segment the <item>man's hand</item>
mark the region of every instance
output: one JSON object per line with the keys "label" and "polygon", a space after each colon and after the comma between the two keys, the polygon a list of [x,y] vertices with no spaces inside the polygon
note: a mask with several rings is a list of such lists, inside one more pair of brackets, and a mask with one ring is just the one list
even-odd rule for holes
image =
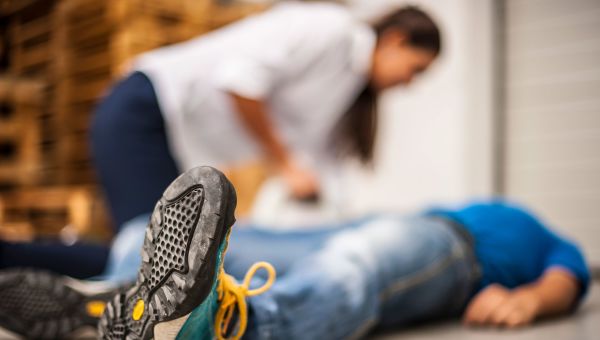
{"label": "man's hand", "polygon": [[475,296],[469,304],[463,317],[463,322],[468,325],[473,326],[487,326],[506,327],[511,328],[523,326],[532,323],[539,313],[540,301],[535,292],[525,289],[518,289],[510,290],[498,284],[494,284],[487,287]]}
{"label": "man's hand", "polygon": [[538,317],[562,314],[572,310],[580,288],[577,278],[567,270],[561,267],[549,268],[540,278],[534,282],[520,286],[512,290],[497,284],[490,285],[475,296],[467,307],[463,319],[465,324],[470,325],[507,327],[512,328],[530,324]]}

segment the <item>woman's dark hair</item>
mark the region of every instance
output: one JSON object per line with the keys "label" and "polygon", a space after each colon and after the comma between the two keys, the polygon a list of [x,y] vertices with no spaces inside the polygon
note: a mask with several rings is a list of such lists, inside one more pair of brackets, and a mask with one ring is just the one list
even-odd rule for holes
{"label": "woman's dark hair", "polygon": [[[370,163],[373,158],[377,128],[377,93],[368,84],[360,93],[354,102],[339,122],[333,135],[334,141],[334,146],[339,154],[344,156],[348,155],[355,156],[363,163]],[[409,6],[397,10],[385,16],[376,22],[372,26],[378,37],[388,30],[395,30],[403,32],[406,36],[411,46],[428,50],[437,55],[441,52],[441,39],[438,27],[426,13],[415,7]]]}

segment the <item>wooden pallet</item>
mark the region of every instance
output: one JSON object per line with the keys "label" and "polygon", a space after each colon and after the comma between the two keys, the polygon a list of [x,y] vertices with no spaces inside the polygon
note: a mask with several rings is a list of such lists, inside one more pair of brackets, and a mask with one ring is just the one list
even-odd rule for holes
{"label": "wooden pallet", "polygon": [[5,77],[0,77],[0,103],[2,112],[0,116],[0,160],[0,186],[29,185],[37,183],[40,179],[38,171],[41,165],[42,151],[40,116],[42,111],[43,96],[45,89],[45,84],[39,81]]}
{"label": "wooden pallet", "polygon": [[8,19],[8,34],[11,65],[10,72],[15,76],[40,77],[47,78],[52,74],[53,56],[53,10],[58,0],[49,0],[45,1],[38,1],[21,8]]}
{"label": "wooden pallet", "polygon": [[68,187],[41,187],[0,193],[0,237],[21,240],[26,240],[35,237],[50,237],[55,236],[62,232],[66,231],[80,238],[105,240],[109,238],[111,233],[105,207],[98,194],[97,188],[90,186],[70,186]]}

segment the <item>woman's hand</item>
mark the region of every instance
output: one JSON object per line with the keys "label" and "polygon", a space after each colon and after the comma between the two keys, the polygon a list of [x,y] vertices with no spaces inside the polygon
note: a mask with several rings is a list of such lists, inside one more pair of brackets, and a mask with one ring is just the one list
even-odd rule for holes
{"label": "woman's hand", "polygon": [[281,175],[288,186],[293,197],[300,200],[309,200],[318,198],[319,186],[317,178],[313,172],[301,166],[294,162],[288,161],[279,167]]}
{"label": "woman's hand", "polygon": [[527,325],[533,322],[538,315],[540,307],[540,299],[534,291],[526,289],[518,289],[510,290],[498,284],[494,284],[489,286],[480,292],[472,299],[467,308],[463,317],[463,321],[466,325],[475,326],[490,326],[514,328]]}

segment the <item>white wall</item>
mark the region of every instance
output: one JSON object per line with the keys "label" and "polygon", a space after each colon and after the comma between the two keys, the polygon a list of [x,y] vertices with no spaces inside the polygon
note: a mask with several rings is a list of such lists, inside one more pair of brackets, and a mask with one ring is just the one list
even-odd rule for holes
{"label": "white wall", "polygon": [[557,229],[578,241],[583,247],[591,263],[600,266],[600,108],[600,0],[531,0],[527,1],[511,0],[506,2],[507,37],[506,84],[506,112],[507,120],[505,176],[506,180],[505,192],[512,198],[525,202],[547,219]]}
{"label": "white wall", "polygon": [[455,202],[478,196],[491,194],[493,178],[492,155],[492,120],[493,115],[492,88],[492,0],[429,0],[411,1],[353,0],[352,5],[358,15],[368,18],[388,8],[407,3],[418,5],[432,15],[440,25],[443,32],[443,54],[430,70],[409,87],[396,89],[384,95],[381,107],[380,136],[377,153],[378,160],[372,173],[352,169],[348,182],[354,193],[351,204],[355,212],[365,211],[372,208],[399,211],[412,211],[436,202]]}

